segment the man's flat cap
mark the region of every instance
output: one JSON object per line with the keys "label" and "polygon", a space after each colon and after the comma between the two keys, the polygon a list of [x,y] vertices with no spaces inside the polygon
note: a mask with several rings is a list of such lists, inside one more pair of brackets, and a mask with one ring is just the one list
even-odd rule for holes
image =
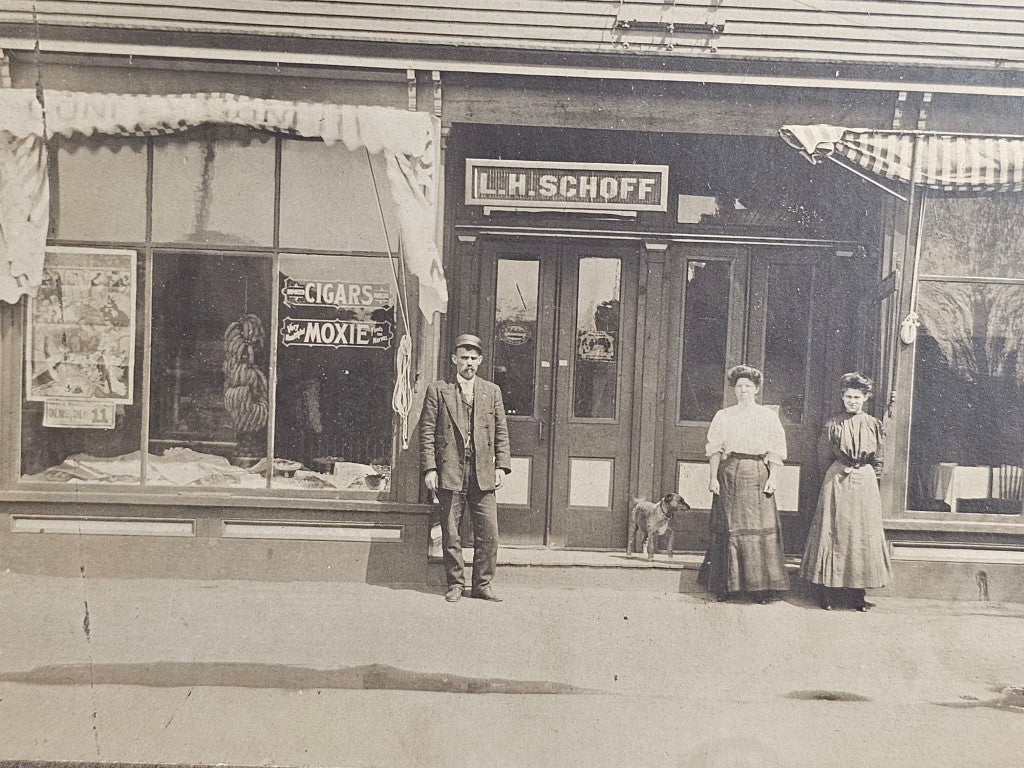
{"label": "man's flat cap", "polygon": [[456,350],[461,347],[469,347],[474,348],[481,353],[483,352],[482,340],[478,336],[471,334],[461,334],[455,339],[454,348]]}

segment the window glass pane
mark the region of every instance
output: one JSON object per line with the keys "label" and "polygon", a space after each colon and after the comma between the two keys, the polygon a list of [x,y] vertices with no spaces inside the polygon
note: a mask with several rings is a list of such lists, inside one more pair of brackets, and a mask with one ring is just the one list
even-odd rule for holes
{"label": "window glass pane", "polygon": [[923,227],[921,262],[922,273],[940,275],[1003,277],[1024,277],[1024,194],[1001,194],[999,195],[967,198],[933,195],[926,200]]}
{"label": "window glass pane", "polygon": [[802,418],[805,394],[805,381],[813,270],[808,264],[770,264],[768,270],[767,309],[765,337],[764,383],[762,397],[763,404],[779,405],[779,415],[784,422],[799,423]]}
{"label": "window glass pane", "polygon": [[727,261],[691,261],[686,262],[686,279],[683,327],[682,369],[679,408],[679,420],[710,421],[722,405],[726,360],[731,263]]}
{"label": "window glass pane", "polygon": [[157,485],[265,487],[267,480],[256,471],[247,471],[266,456],[268,341],[271,262],[270,258],[179,253],[154,256],[150,441],[151,455],[146,482]]}
{"label": "window glass pane", "polygon": [[620,333],[620,260],[612,258],[589,257],[580,259],[578,280],[575,365],[574,370],[574,417],[614,418],[616,414],[617,379]]}
{"label": "window glass pane", "polygon": [[48,250],[42,283],[36,298],[29,302],[25,386],[22,421],[22,474],[24,480],[71,483],[138,483],[140,478],[141,386],[143,308],[142,303],[143,265],[133,252],[105,252],[70,248]]}
{"label": "window glass pane", "polygon": [[387,490],[390,481],[392,446],[392,396],[394,387],[396,342],[394,273],[390,259],[352,256],[282,255],[279,279],[278,375],[274,450],[278,465],[273,481],[276,487],[378,491]]}
{"label": "window glass pane", "polygon": [[274,190],[274,143],[271,136],[243,129],[220,127],[199,129],[183,134],[154,140],[153,239],[157,242],[177,242],[265,246],[272,246]]}
{"label": "window glass pane", "polygon": [[1020,514],[1021,510],[1019,474],[1024,455],[1024,291],[1024,286],[921,282],[918,307],[922,322],[915,346],[915,365],[908,501],[909,509]]}
{"label": "window glass pane", "polygon": [[68,240],[137,242],[145,239],[146,171],[146,141],[142,139],[121,139],[105,137],[101,139],[56,142],[50,158],[55,159],[56,179],[51,191],[55,227],[51,237]]}
{"label": "window glass pane", "polygon": [[497,266],[497,279],[494,351],[494,379],[501,389],[507,413],[511,415],[533,415],[535,404],[535,372],[537,348],[538,289],[539,262],[535,260],[520,260],[500,259]]}
{"label": "window glass pane", "polygon": [[280,240],[282,247],[337,251],[383,253],[388,251],[381,224],[377,200],[379,194],[392,251],[398,247],[398,230],[395,207],[386,173],[383,154],[371,155],[373,175],[365,151],[350,152],[340,143],[329,146],[320,141],[286,140],[282,146],[281,217]]}

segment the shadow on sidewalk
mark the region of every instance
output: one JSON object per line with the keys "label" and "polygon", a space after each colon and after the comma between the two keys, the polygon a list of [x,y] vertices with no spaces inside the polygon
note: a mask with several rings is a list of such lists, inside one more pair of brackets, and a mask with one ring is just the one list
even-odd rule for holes
{"label": "shadow on sidewalk", "polygon": [[473,677],[407,670],[379,664],[333,669],[322,669],[276,664],[228,662],[155,662],[149,663],[49,665],[35,668],[28,672],[0,674],[0,681],[36,685],[127,685],[159,688],[168,687],[229,687],[294,690],[338,689],[351,690],[391,690],[481,694],[597,694],[605,692],[555,682]]}

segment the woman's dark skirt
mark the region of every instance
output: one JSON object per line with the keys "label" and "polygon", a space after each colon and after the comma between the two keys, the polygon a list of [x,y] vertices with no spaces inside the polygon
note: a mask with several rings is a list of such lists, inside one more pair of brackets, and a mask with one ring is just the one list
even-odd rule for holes
{"label": "woman's dark skirt", "polygon": [[719,598],[737,592],[785,591],[789,589],[789,579],[785,570],[779,519],[774,495],[768,496],[762,491],[768,476],[768,468],[761,458],[731,455],[722,460],[717,473],[721,492],[714,497],[711,513],[710,542],[697,580]]}

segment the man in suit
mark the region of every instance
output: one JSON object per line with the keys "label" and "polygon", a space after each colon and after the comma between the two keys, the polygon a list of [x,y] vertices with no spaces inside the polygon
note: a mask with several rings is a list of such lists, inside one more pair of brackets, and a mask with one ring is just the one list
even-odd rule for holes
{"label": "man in suit", "polygon": [[421,465],[425,484],[440,500],[443,556],[448,588],[444,599],[456,603],[464,594],[464,564],[459,529],[464,504],[470,508],[474,539],[474,555],[471,596],[492,601],[501,601],[490,586],[496,567],[498,541],[496,492],[506,474],[511,472],[509,439],[501,390],[495,384],[477,377],[476,372],[483,358],[481,338],[471,334],[462,334],[456,340],[451,359],[456,374],[453,381],[436,381],[428,386],[420,422]]}

